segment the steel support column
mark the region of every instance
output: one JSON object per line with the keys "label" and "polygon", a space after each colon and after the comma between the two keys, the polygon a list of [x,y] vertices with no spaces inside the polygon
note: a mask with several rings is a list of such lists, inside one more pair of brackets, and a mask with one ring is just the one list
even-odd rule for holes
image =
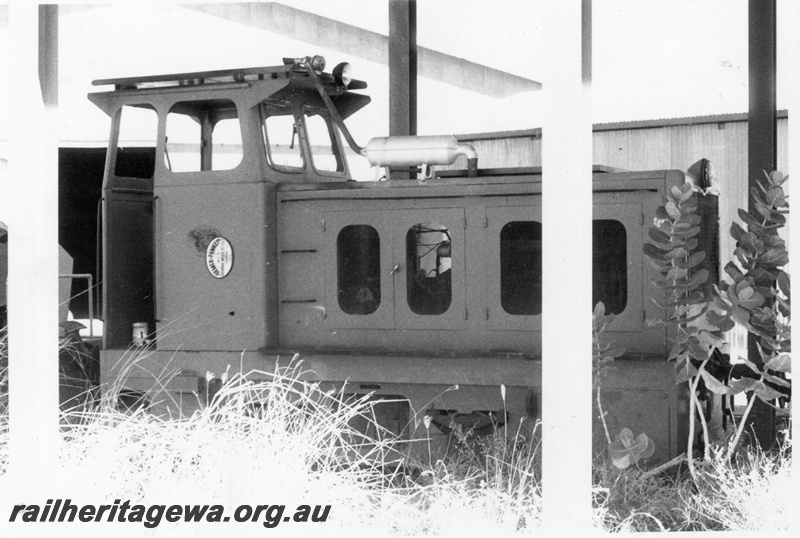
{"label": "steel support column", "polygon": [[[748,127],[748,191],[756,186],[758,179],[763,177],[763,171],[771,172],[777,168],[776,72],[776,0],[749,0],[748,38],[749,42],[749,104]],[[770,447],[776,440],[775,412],[773,408],[757,399],[748,418],[747,432],[753,431],[758,442],[765,449]],[[756,344],[759,339],[748,333],[748,359],[757,364],[763,363]],[[755,212],[754,200],[749,196],[749,211]]]}
{"label": "steel support column", "polygon": [[[390,116],[389,129],[391,136],[417,135],[417,56],[416,33],[416,0],[389,0],[389,112]],[[408,173],[393,173],[392,177],[396,179],[409,178]]]}

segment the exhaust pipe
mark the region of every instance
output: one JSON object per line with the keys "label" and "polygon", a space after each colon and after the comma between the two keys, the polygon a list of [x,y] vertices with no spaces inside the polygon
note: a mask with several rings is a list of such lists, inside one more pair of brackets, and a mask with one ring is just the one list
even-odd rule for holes
{"label": "exhaust pipe", "polygon": [[292,61],[297,65],[304,67],[337,126],[338,125],[350,147],[356,152],[366,157],[373,166],[386,166],[390,167],[428,165],[451,165],[460,154],[467,157],[468,177],[477,177],[477,153],[471,145],[458,143],[453,135],[424,136],[402,136],[374,138],[363,148],[356,143],[318,77],[312,64],[316,61],[320,69],[324,68],[324,58],[321,65],[316,58],[302,58],[294,60],[284,59],[285,62]]}
{"label": "exhaust pipe", "polygon": [[438,135],[436,136],[401,136],[372,138],[361,152],[373,166],[386,166],[390,167],[415,166],[422,164],[435,165],[450,165],[454,163],[458,156],[463,155],[467,158],[468,177],[477,177],[477,154],[473,146],[459,143],[453,135]]}

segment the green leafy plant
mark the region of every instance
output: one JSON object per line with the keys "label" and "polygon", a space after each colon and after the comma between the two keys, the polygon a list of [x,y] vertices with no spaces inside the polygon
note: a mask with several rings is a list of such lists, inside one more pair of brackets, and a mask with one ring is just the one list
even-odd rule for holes
{"label": "green leafy plant", "polygon": [[609,455],[616,467],[623,469],[631,465],[636,463],[639,459],[648,458],[653,455],[655,448],[653,441],[644,433],[640,433],[635,439],[631,430],[627,428],[623,428],[617,436],[614,441],[609,443]]}
{"label": "green leafy plant", "polygon": [[[675,362],[677,383],[688,382],[690,398],[688,462],[692,476],[696,479],[692,455],[696,416],[700,419],[704,437],[704,461],[710,461],[708,426],[704,414],[694,412],[700,405],[698,390],[702,379],[704,388],[719,394],[733,394],[748,390],[766,402],[789,394],[789,382],[780,375],[790,370],[789,298],[790,284],[789,275],[780,268],[788,262],[785,244],[777,232],[786,222],[783,211],[788,205],[781,185],[789,177],[774,171],[752,191],[755,209],[752,213],[739,209],[739,215],[748,228],[747,232],[734,222],[730,232],[737,242],[734,253],[740,265],[730,262],[724,269],[734,281],[717,287],[708,282],[710,272],[702,266],[707,254],[699,246],[698,236],[702,231],[697,191],[688,182],[681,187],[673,186],[667,194],[664,204],[657,209],[653,225],[648,232],[650,242],[644,245],[644,253],[660,273],[654,284],[665,293],[656,303],[667,311],[666,320],[649,321],[650,324],[664,323],[674,329],[675,340],[667,359]],[[737,323],[759,337],[763,365],[759,366],[745,359],[735,365],[720,351],[725,344],[725,334]],[[746,421],[742,420],[736,435],[728,446],[728,454],[733,453]],[[752,405],[752,397],[745,418]]]}
{"label": "green leafy plant", "polygon": [[[688,454],[692,454],[695,426],[696,408],[700,405],[697,392],[702,372],[712,355],[713,350],[724,345],[724,331],[719,327],[701,323],[701,319],[707,314],[713,300],[706,291],[709,272],[702,264],[707,254],[698,248],[699,242],[697,237],[702,231],[698,200],[690,183],[686,183],[681,187],[673,186],[667,194],[665,203],[657,209],[653,225],[647,230],[651,242],[644,244],[644,252],[659,272],[659,278],[654,281],[655,286],[663,291],[664,298],[656,303],[667,311],[667,319],[650,321],[650,325],[663,323],[675,329],[675,342],[666,360],[675,361],[677,383],[688,382],[690,398],[690,420]],[[708,428],[704,415],[699,413],[705,439],[708,439]],[[695,477],[695,471],[690,457],[690,470]]]}
{"label": "green leafy plant", "polygon": [[727,372],[729,381],[726,386],[713,385],[711,389],[724,394],[734,394],[746,391],[753,393],[735,437],[728,448],[729,455],[736,448],[748,415],[756,397],[772,406],[775,399],[791,396],[791,384],[784,375],[791,372],[790,275],[784,268],[789,259],[786,243],[779,235],[779,230],[785,226],[788,203],[782,186],[789,178],[777,170],[765,176],[750,192],[754,208],[751,212],[739,209],[738,214],[747,229],[734,222],[729,230],[736,243],[734,254],[738,263],[730,262],[724,268],[732,282],[722,282],[715,295],[715,311],[709,321],[720,326],[731,326],[735,322],[757,337],[757,347],[761,360],[758,365],[741,356],[739,369]]}
{"label": "green leafy plant", "polygon": [[634,439],[633,434],[629,428],[623,428],[612,441],[606,419],[607,412],[602,409],[601,390],[602,381],[612,367],[611,363],[617,358],[624,354],[624,349],[611,342],[607,343],[601,343],[601,336],[614,318],[613,314],[605,315],[605,307],[602,302],[598,302],[593,312],[593,383],[596,393],[596,399],[608,446],[608,454],[614,466],[620,469],[624,469],[637,462],[653,455],[655,448],[653,441],[643,432]]}

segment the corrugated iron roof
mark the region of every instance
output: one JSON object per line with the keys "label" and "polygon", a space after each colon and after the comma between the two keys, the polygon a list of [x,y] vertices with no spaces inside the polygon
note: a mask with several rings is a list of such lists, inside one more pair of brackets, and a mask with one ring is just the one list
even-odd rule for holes
{"label": "corrugated iron roof", "polygon": [[[597,123],[593,125],[593,132],[603,131],[626,130],[707,124],[737,122],[747,121],[748,113],[730,113],[728,114],[720,114],[643,120],[616,122]],[[509,138],[540,138],[542,134],[542,127],[536,127],[529,129],[465,134],[455,135],[459,142],[467,141]],[[783,109],[776,112],[776,117],[780,119],[788,118],[788,110]]]}

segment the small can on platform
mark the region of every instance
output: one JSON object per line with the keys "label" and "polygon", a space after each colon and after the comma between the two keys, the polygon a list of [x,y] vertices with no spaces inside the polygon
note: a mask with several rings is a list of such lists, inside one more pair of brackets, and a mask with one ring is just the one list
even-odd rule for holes
{"label": "small can on platform", "polygon": [[148,332],[148,322],[137,322],[132,324],[132,344],[137,347],[141,347],[147,344],[147,340]]}

